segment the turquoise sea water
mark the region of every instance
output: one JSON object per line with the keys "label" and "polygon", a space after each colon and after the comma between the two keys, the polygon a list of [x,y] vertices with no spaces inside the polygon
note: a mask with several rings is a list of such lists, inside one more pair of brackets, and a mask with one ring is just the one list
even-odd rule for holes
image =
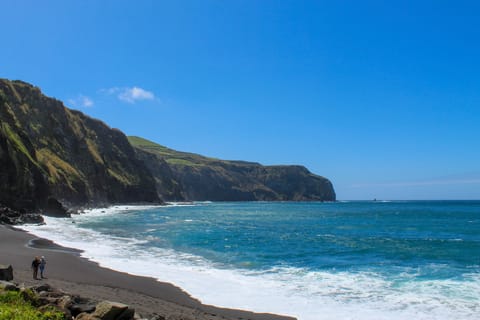
{"label": "turquoise sea water", "polygon": [[47,225],[26,227],[33,232],[64,244],[85,250],[85,256],[111,268],[174,282],[204,302],[224,306],[293,315],[305,320],[338,318],[347,319],[480,319],[480,201],[403,201],[397,202],[276,203],[268,202],[220,203],[200,203],[159,207],[120,207],[94,211],[68,219],[47,218]]}

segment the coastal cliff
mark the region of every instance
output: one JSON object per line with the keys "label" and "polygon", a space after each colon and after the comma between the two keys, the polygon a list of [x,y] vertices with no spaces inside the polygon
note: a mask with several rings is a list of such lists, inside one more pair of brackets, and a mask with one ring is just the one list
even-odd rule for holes
{"label": "coastal cliff", "polygon": [[25,222],[25,213],[19,220],[10,209],[22,212],[43,212],[49,214],[65,215],[68,208],[87,206],[91,207],[124,203],[159,203],[169,201],[335,201],[335,193],[331,182],[326,178],[312,174],[303,166],[263,166],[257,163],[238,161],[226,161],[173,150],[138,137],[126,137],[120,130],[111,128],[102,122],[65,107],[61,101],[45,96],[39,88],[24,82],[0,79],[0,207],[4,211],[3,220]]}
{"label": "coastal cliff", "polygon": [[88,205],[92,206],[104,204],[138,202],[159,202],[153,178],[145,166],[135,156],[135,152],[122,132],[116,129],[111,129],[101,121],[93,119],[80,112],[66,108],[61,101],[44,96],[40,89],[24,82],[0,79],[0,203],[13,209],[25,211],[41,210],[50,213],[62,213],[65,208]]}
{"label": "coastal cliff", "polygon": [[257,163],[241,161],[228,161],[210,158],[195,154],[176,151],[139,137],[128,137],[131,144],[135,147],[138,157],[143,160],[154,176],[157,184],[157,189],[164,201],[305,201],[336,201],[336,196],[332,184],[328,179],[311,173],[304,166],[264,166]]}

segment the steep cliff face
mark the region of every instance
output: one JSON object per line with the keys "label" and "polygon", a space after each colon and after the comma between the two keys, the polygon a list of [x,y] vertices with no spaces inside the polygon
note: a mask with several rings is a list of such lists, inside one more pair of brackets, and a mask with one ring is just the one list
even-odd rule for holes
{"label": "steep cliff face", "polygon": [[129,137],[129,141],[136,149],[138,157],[142,159],[155,177],[159,193],[165,201],[254,201],[258,200],[271,201],[281,200],[286,201],[335,201],[336,197],[332,184],[328,179],[311,173],[303,166],[263,166],[257,163],[238,161],[226,161],[209,158],[189,153],[175,151],[138,137]]}
{"label": "steep cliff face", "polygon": [[205,200],[216,201],[295,200],[335,201],[335,193],[329,180],[311,173],[306,168],[299,166],[263,166],[256,163],[237,161],[225,161],[172,150],[146,140],[134,137],[127,138],[123,133],[81,113],[67,108],[58,100],[44,96],[39,89],[22,81],[12,81],[0,79],[0,207],[5,206],[21,212],[39,210],[49,213],[64,214],[64,207],[93,206],[120,203],[175,201]]}
{"label": "steep cliff face", "polygon": [[110,128],[100,121],[88,117],[80,112],[68,109],[60,101],[44,96],[39,89],[21,81],[0,80],[0,202],[13,208],[29,210],[47,208],[52,209],[60,207],[58,201],[66,206],[91,205],[134,202],[154,202],[159,200],[156,191],[155,182],[145,165],[136,158],[135,152],[122,132]]}

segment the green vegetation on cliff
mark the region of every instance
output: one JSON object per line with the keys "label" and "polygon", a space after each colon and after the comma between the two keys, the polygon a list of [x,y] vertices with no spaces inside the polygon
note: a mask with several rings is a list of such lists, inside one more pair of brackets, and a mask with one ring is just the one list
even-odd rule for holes
{"label": "green vegetation on cliff", "polygon": [[176,151],[139,137],[131,136],[128,140],[136,149],[138,157],[142,159],[154,176],[157,183],[157,189],[165,201],[202,201],[206,200],[215,201],[254,201],[258,200],[271,201],[292,201],[335,201],[335,194],[332,184],[328,179],[312,174],[305,168],[301,166],[263,166],[257,163],[241,161],[227,161],[184,152]]}
{"label": "green vegetation on cliff", "polygon": [[12,81],[0,79],[0,178],[0,202],[13,208],[30,210],[41,209],[49,209],[48,199],[56,199],[66,206],[75,206],[135,202],[159,202],[154,181],[144,164],[135,157],[135,153],[124,134],[118,130],[110,128],[102,122],[91,118],[78,111],[68,109],[58,100],[44,96],[39,89],[21,81]]}
{"label": "green vegetation on cliff", "polygon": [[177,151],[155,143],[140,137],[134,136],[127,136],[129,142],[136,148],[149,152],[158,156],[165,160],[169,164],[174,165],[178,165],[195,167],[209,165],[214,161],[221,161],[213,158],[208,158],[203,156],[191,153]]}
{"label": "green vegetation on cliff", "polygon": [[185,152],[179,152],[138,137],[126,137],[120,130],[110,128],[101,121],[91,118],[80,112],[66,108],[61,101],[44,96],[40,89],[24,82],[0,79],[0,205],[23,211],[43,210],[49,213],[64,213],[63,207],[108,205],[118,203],[206,200],[215,201],[296,200],[335,201],[335,193],[329,180],[311,173],[303,166],[263,166],[257,163],[238,161],[226,161]]}

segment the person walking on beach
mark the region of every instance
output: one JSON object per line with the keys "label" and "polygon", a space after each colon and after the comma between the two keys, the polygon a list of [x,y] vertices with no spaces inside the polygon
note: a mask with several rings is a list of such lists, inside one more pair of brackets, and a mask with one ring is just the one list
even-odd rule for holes
{"label": "person walking on beach", "polygon": [[39,269],[40,267],[40,275],[41,279],[44,279],[44,270],[46,265],[46,261],[44,256],[42,256],[40,260]]}
{"label": "person walking on beach", "polygon": [[40,259],[37,255],[32,262],[31,266],[33,271],[33,278],[34,280],[38,280],[37,275],[38,275],[38,271],[40,263]]}

